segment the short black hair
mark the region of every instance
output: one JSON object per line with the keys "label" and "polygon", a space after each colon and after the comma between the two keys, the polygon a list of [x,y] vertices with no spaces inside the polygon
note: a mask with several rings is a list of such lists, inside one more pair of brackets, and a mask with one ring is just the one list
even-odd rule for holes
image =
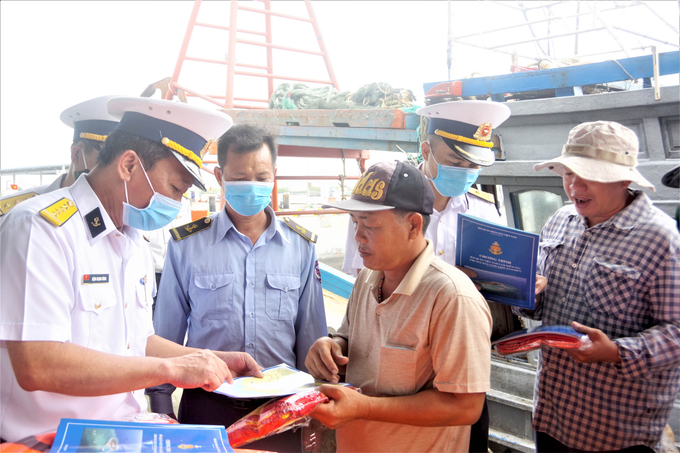
{"label": "short black hair", "polygon": [[261,127],[244,124],[240,124],[232,127],[218,139],[218,164],[222,169],[226,164],[228,151],[242,154],[259,150],[263,145],[267,145],[271,154],[272,166],[275,167],[277,156],[277,147],[275,141],[275,136],[267,130]]}
{"label": "short black hair", "polygon": [[150,171],[157,162],[172,155],[170,150],[163,145],[159,143],[118,130],[114,130],[105,140],[103,149],[100,151],[97,162],[103,166],[110,164],[115,158],[127,150],[131,150],[135,151],[141,160],[146,171]]}
{"label": "short black hair", "polygon": [[[392,211],[396,217],[402,220],[412,213],[416,213],[415,211],[409,211],[405,209],[396,208],[392,210]],[[425,234],[430,223],[431,217],[429,214],[418,213],[422,216],[423,220],[422,229],[423,234]]]}

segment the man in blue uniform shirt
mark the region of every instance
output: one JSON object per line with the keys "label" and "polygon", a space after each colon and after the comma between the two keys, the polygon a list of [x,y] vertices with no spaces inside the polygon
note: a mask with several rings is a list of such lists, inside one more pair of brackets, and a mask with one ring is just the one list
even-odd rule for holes
{"label": "man in blue uniform shirt", "polygon": [[[306,371],[304,363],[307,352],[318,337],[327,335],[322,289],[314,243],[316,236],[289,221],[278,221],[269,205],[277,152],[273,137],[263,129],[246,125],[231,127],[217,142],[219,167],[215,168],[215,176],[224,190],[226,207],[217,214],[171,230],[174,241],[170,241],[160,285],[154,321],[156,332],[163,337],[181,344],[187,334],[187,345],[226,351],[246,351],[265,367],[284,363]],[[184,391],[178,415],[180,422],[230,425],[265,401],[261,400],[245,401],[203,391]],[[249,448],[273,449],[277,451],[300,451],[300,433],[288,432],[259,442],[274,442],[269,444],[249,444]],[[172,413],[170,385],[147,390],[154,411]]]}

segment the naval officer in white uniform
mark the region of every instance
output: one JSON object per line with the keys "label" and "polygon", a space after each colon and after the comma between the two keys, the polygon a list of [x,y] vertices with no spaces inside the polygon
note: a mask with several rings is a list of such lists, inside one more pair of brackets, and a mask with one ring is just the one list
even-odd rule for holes
{"label": "naval officer in white uniform", "polygon": [[[423,161],[418,167],[431,181],[435,196],[434,210],[426,235],[433,245],[436,256],[451,264],[455,264],[457,217],[459,213],[469,214],[496,223],[504,223],[495,204],[494,195],[472,188],[482,168],[492,165],[495,161],[491,140],[492,131],[510,116],[510,110],[505,104],[483,101],[454,101],[420,108],[417,112],[428,120],[427,134],[421,145]],[[355,276],[363,266],[354,237],[354,227],[350,222],[346,243],[343,271]]]}
{"label": "naval officer in white uniform", "polygon": [[64,110],[60,116],[61,121],[74,130],[71,148],[71,162],[68,172],[57,177],[52,183],[20,191],[0,198],[0,219],[15,206],[26,200],[42,194],[52,192],[58,189],[71,186],[81,174],[89,172],[96,164],[99,153],[107,136],[118,124],[118,119],[109,114],[106,108],[106,102],[115,96],[103,96],[79,103]]}
{"label": "naval officer in white uniform", "polygon": [[148,245],[140,231],[160,228],[175,218],[181,206],[180,198],[193,183],[203,189],[200,173],[202,151],[209,139],[220,135],[233,124],[228,115],[173,102],[140,98],[113,98],[107,104],[108,111],[122,120],[108,137],[95,168],[72,186],[22,202],[4,217],[0,235],[0,438],[11,441],[56,428],[61,418],[106,419],[147,411],[143,388],[166,383],[185,388],[202,388],[210,392],[234,375],[260,375],[258,364],[245,352],[217,352],[187,348],[154,335],[150,309],[154,290],[153,268]]}

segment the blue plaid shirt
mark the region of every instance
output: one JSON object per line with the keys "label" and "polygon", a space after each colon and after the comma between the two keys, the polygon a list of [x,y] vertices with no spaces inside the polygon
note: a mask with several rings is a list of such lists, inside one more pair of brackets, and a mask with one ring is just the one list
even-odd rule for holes
{"label": "blue plaid shirt", "polygon": [[680,236],[671,218],[653,206],[641,191],[633,191],[635,198],[631,204],[608,220],[590,228],[571,205],[560,209],[542,229],[539,248],[538,273],[548,278],[547,290],[539,297],[536,312],[520,312],[525,316],[543,320],[544,325],[569,324],[573,321],[602,330],[619,346],[621,363],[601,363],[579,364],[560,349],[544,347],[541,351],[534,397],[534,429],[548,434],[570,447],[585,450],[613,450],[638,445],[656,448],[680,386]]}

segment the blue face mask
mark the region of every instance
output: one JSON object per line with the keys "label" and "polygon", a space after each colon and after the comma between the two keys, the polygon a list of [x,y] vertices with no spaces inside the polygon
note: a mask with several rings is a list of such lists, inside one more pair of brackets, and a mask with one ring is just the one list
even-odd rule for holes
{"label": "blue face mask", "polygon": [[481,169],[462,168],[442,165],[437,163],[432,152],[431,157],[438,167],[438,173],[435,179],[430,178],[438,192],[442,195],[448,197],[456,197],[465,194],[476,181]]}
{"label": "blue face mask", "polygon": [[250,181],[223,181],[224,186],[226,201],[237,213],[243,216],[253,216],[264,210],[270,201],[270,197],[274,183]]}
{"label": "blue face mask", "polygon": [[153,188],[140,159],[140,164],[146,178],[154,193],[150,200],[149,204],[146,208],[140,209],[133,206],[128,203],[127,187],[124,180],[126,198],[126,202],[123,203],[123,215],[122,220],[124,224],[136,229],[147,231],[157,230],[169,224],[172,220],[176,218],[182,208],[182,203],[156,192]]}

